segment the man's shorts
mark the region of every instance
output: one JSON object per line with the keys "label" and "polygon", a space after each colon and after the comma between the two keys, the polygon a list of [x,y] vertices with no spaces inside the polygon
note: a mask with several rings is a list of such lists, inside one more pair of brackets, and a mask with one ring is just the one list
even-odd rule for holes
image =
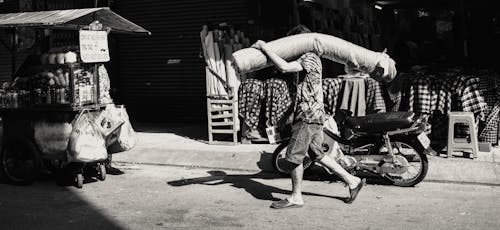
{"label": "man's shorts", "polygon": [[302,163],[307,153],[311,159],[311,160],[318,161],[322,159],[325,154],[322,149],[323,137],[322,130],[323,126],[319,124],[312,124],[299,121],[293,125],[292,129],[292,133],[286,154],[286,160],[294,164],[298,165]]}

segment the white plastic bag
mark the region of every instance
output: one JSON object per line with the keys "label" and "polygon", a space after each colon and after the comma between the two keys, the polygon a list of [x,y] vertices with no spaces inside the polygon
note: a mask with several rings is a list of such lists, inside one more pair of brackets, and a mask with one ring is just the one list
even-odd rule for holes
{"label": "white plastic bag", "polygon": [[115,131],[110,134],[106,140],[106,144],[109,153],[115,153],[120,152],[127,151],[131,149],[135,146],[137,140],[136,138],[136,134],[130,122],[129,117],[124,106],[122,105],[114,105],[109,108],[111,115],[115,119],[123,120],[123,124]]}
{"label": "white plastic bag", "polygon": [[[323,137],[324,137],[324,144],[328,145],[328,151],[325,153],[328,155],[332,158],[336,160],[343,156],[342,150],[341,149],[339,143],[329,136],[325,134]],[[340,130],[339,132],[338,126],[333,116],[329,116],[327,120],[324,122],[323,127],[333,133],[333,134],[340,135]]]}
{"label": "white plastic bag", "polygon": [[117,129],[125,122],[125,117],[121,116],[120,115],[118,110],[117,112],[116,106],[113,104],[109,104],[108,106],[95,117],[94,122],[95,126],[105,139]]}
{"label": "white plastic bag", "polygon": [[70,135],[68,146],[68,158],[69,162],[92,162],[101,161],[107,159],[107,151],[105,146],[105,142],[102,136],[96,129],[94,125],[93,121],[89,115],[86,111],[82,111],[74,120],[72,123],[73,129]]}

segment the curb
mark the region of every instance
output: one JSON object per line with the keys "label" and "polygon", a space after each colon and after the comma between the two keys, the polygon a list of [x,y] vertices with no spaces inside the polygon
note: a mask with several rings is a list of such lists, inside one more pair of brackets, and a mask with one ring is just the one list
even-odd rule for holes
{"label": "curb", "polygon": [[[246,147],[236,146],[231,146],[227,147],[222,150],[211,150],[207,144],[207,148],[189,149],[183,149],[139,148],[133,149],[127,152],[115,154],[112,160],[118,163],[139,164],[163,166],[169,166],[214,169],[239,171],[256,172],[274,172],[271,163],[272,152],[276,146],[274,145],[265,145],[253,146],[250,150]],[[428,157],[429,163],[429,170],[424,181],[429,182],[435,182],[500,186],[500,162],[480,161],[476,159]]]}

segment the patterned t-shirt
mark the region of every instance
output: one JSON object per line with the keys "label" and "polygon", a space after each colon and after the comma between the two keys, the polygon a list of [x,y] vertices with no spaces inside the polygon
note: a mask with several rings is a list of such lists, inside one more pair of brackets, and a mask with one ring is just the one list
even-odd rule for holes
{"label": "patterned t-shirt", "polygon": [[305,53],[297,60],[302,66],[304,70],[298,73],[297,93],[296,98],[295,121],[301,120],[307,123],[323,124],[325,115],[323,99],[322,82],[322,65],[319,56],[314,53]]}

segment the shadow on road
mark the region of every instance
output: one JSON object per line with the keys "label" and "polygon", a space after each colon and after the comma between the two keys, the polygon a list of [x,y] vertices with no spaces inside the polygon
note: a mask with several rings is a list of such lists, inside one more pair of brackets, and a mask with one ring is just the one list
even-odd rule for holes
{"label": "shadow on road", "polygon": [[[290,194],[291,190],[286,190],[267,185],[254,180],[255,179],[276,179],[276,174],[271,173],[261,172],[254,174],[228,174],[223,171],[214,170],[207,172],[210,176],[179,180],[167,182],[170,186],[185,186],[195,184],[199,184],[213,186],[225,184],[229,184],[234,187],[243,189],[257,199],[264,200],[275,201],[280,199],[273,196],[272,193],[286,194]],[[337,199],[345,202],[346,197],[332,196],[309,192],[303,192],[303,195],[322,197]]]}
{"label": "shadow on road", "polygon": [[[343,182],[338,176],[330,174],[322,167],[317,165],[314,165],[309,169],[304,172],[304,180],[316,181],[333,182]],[[256,163],[259,169],[265,172],[270,172],[268,173],[276,172],[272,165],[272,157],[273,153],[264,151],[261,153],[259,161]],[[386,185],[392,185],[388,181],[372,173],[359,172],[357,176],[367,179],[367,184]],[[278,174],[271,174],[276,177]]]}
{"label": "shadow on road", "polygon": [[70,187],[63,187],[55,185],[49,180],[35,182],[35,184],[27,186],[16,186],[3,183],[0,183],[0,229],[123,229],[125,228],[115,221],[98,207],[84,197],[85,191],[76,190]]}

